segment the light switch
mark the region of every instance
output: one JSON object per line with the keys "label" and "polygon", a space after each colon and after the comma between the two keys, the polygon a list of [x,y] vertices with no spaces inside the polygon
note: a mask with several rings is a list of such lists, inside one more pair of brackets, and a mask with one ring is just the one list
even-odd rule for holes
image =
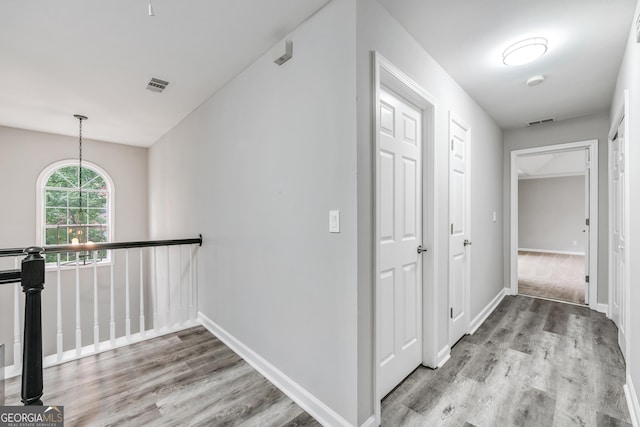
{"label": "light switch", "polygon": [[332,233],[339,233],[340,231],[340,211],[338,210],[333,210],[329,212],[329,232]]}
{"label": "light switch", "polygon": [[492,221],[495,222],[497,221],[497,215],[495,211],[493,211],[492,217]]}

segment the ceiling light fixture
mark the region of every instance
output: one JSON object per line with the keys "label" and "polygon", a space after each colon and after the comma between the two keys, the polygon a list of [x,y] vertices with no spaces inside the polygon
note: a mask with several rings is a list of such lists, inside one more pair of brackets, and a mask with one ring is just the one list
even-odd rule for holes
{"label": "ceiling light fixture", "polygon": [[547,44],[548,42],[546,38],[538,37],[530,38],[518,42],[508,47],[503,53],[503,64],[512,66],[527,64],[542,56],[547,50]]}
{"label": "ceiling light fixture", "polygon": [[[74,117],[79,120],[79,145],[78,168],[78,217],[75,222],[80,225],[84,224],[82,217],[83,203],[83,194],[82,190],[83,184],[83,171],[82,162],[83,158],[82,154],[82,121],[88,119],[86,116],[78,114],[74,114]],[[81,227],[77,227],[76,236],[72,240],[72,244],[77,244],[82,243],[81,239],[83,234]]]}
{"label": "ceiling light fixture", "polygon": [[155,15],[152,4],[151,5],[151,0],[148,0],[148,16],[155,16]]}

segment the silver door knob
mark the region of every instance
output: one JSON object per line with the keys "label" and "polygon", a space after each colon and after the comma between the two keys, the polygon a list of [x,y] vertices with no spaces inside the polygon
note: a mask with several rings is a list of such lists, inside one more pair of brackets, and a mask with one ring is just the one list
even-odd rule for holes
{"label": "silver door knob", "polygon": [[418,254],[422,254],[423,252],[427,252],[428,250],[427,248],[423,248],[420,244],[417,248],[417,252]]}
{"label": "silver door knob", "polygon": [[465,247],[468,246],[472,245],[472,241],[471,243],[468,239],[465,239],[463,244]]}
{"label": "silver door knob", "polygon": [[620,250],[624,249],[624,246],[622,245],[618,245],[618,249]]}

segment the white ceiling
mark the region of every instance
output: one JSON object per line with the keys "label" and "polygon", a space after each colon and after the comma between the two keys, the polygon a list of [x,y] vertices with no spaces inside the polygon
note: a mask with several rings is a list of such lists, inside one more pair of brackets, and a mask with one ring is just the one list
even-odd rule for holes
{"label": "white ceiling", "polygon": [[[75,113],[90,116],[83,133],[88,138],[145,146],[150,145],[329,0],[237,0],[229,1],[193,0],[187,1],[153,0],[156,17],[147,16],[147,0],[38,0],[0,2],[0,125],[77,136],[77,121],[71,116]],[[636,0],[541,0],[536,2],[505,0],[379,0],[435,58],[504,128],[520,127],[526,122],[549,117],[565,119],[608,109]],[[510,44],[529,35],[549,38],[549,52],[539,61],[519,67],[505,67],[501,61],[501,52]],[[171,82],[164,94],[151,93],[144,88],[151,75]],[[541,73],[548,77],[541,86],[528,87],[523,84],[529,76]]]}
{"label": "white ceiling", "polygon": [[[78,135],[78,124],[74,112],[90,117],[83,126],[84,136],[95,139],[144,146],[149,146],[298,25],[330,0],[234,0],[228,1],[194,0],[186,1],[152,0],[156,16],[147,16],[147,0],[33,0],[17,1],[3,0],[0,4],[0,125],[67,135]],[[163,94],[154,93],[145,89],[149,76],[156,76],[171,82]]]}
{"label": "white ceiling", "polygon": [[[637,0],[484,0],[480,1],[458,0],[378,0],[469,94],[504,128],[523,127],[527,122],[552,117],[561,120],[608,110]],[[548,52],[536,62],[516,67],[507,67],[502,62],[502,53],[508,46],[522,39],[535,36],[548,38]],[[536,74],[546,75],[546,81],[541,85],[529,87],[524,84],[526,80]]]}
{"label": "white ceiling", "polygon": [[578,150],[566,151],[533,155],[518,156],[517,161],[518,175],[519,179],[523,179],[553,177],[565,176],[584,175],[586,172],[586,161],[584,148]]}

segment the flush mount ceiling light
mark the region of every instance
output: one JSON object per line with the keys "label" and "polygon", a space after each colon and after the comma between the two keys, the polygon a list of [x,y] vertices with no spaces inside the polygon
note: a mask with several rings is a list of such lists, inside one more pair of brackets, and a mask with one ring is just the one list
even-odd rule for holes
{"label": "flush mount ceiling light", "polygon": [[543,55],[547,50],[547,44],[548,42],[546,38],[538,37],[530,38],[518,42],[508,47],[503,53],[503,63],[510,66],[521,65],[532,62]]}

